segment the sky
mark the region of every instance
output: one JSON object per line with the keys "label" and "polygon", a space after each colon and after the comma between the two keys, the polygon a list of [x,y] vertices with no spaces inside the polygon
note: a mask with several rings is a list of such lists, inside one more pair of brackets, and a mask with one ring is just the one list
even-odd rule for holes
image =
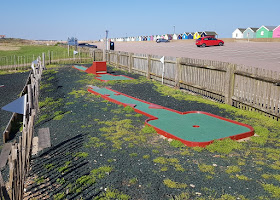
{"label": "sky", "polygon": [[169,34],[174,33],[174,26],[176,33],[203,31],[216,31],[220,38],[230,38],[233,31],[237,28],[242,28],[253,27],[258,28],[263,25],[272,26],[276,26],[280,25],[280,0],[218,0],[214,1],[176,0],[136,0],[60,0],[0,0],[0,35],[6,35],[7,38],[17,38],[39,40],[67,40],[68,37],[75,37],[79,40],[98,40],[105,37],[105,30],[109,31],[108,37],[113,38],[131,36],[144,36],[159,34]]}

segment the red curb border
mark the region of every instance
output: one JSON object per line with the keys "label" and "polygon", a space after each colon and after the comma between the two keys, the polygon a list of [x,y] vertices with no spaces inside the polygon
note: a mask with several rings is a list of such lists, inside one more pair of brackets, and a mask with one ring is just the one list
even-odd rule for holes
{"label": "red curb border", "polygon": [[[97,78],[102,76],[99,76],[99,74],[107,74],[112,76],[119,77],[120,76],[125,77],[131,80],[134,80],[134,78],[129,77],[125,75],[114,75],[107,73],[97,73],[93,75],[96,75],[95,79],[103,82],[116,81],[114,80],[104,80]],[[86,71],[87,70],[82,70],[78,68],[77,68],[74,66],[71,67],[75,69],[76,69],[82,72],[91,73]],[[92,72],[91,74],[93,74]]]}
{"label": "red curb border", "polygon": [[[231,136],[218,139],[218,140],[222,140],[228,138],[230,138],[234,140],[237,140],[252,136],[254,135],[254,128],[249,125],[239,122],[225,118],[209,113],[201,111],[193,111],[181,112],[155,104],[136,98],[122,93],[114,90],[107,87],[104,87],[107,89],[117,93],[118,95],[122,95],[133,99],[147,104],[151,104],[159,106],[169,111],[175,112],[182,115],[193,113],[199,113],[207,115],[216,118],[229,122],[242,126],[246,127],[250,129],[250,131]],[[148,123],[148,122],[153,120],[157,120],[158,118],[154,116],[137,109],[137,105],[134,109],[135,112],[142,114],[148,117],[149,118],[145,120],[145,124],[154,128],[157,132],[157,133],[162,135],[168,138],[175,139],[180,141],[187,146],[192,147],[198,146],[200,147],[204,147],[214,142],[214,140],[209,141],[205,142],[198,142],[188,141],[180,138],[158,128]],[[103,98],[119,105],[123,105],[124,107],[129,106],[128,104],[120,102],[116,100],[111,98],[107,95],[103,95],[99,93],[94,91],[90,88],[88,88],[88,92],[90,92],[96,95],[100,95]]]}

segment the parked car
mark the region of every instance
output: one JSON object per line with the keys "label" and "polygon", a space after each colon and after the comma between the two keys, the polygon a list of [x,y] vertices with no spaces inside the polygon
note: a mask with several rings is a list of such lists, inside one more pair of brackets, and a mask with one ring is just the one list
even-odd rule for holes
{"label": "parked car", "polygon": [[168,42],[170,41],[163,38],[158,38],[160,39],[156,39],[157,44],[158,43],[163,42]]}
{"label": "parked car", "polygon": [[215,46],[222,46],[224,45],[224,41],[220,40],[218,40],[218,39],[214,37],[206,36],[207,37],[202,37],[196,40],[196,43],[197,47]]}
{"label": "parked car", "polygon": [[87,43],[81,43],[77,46],[84,47],[97,48],[97,46],[95,45],[91,45]]}

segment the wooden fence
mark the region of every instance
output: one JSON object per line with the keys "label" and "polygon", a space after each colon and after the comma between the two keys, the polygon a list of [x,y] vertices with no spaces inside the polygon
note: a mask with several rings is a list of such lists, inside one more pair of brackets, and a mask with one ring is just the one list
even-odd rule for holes
{"label": "wooden fence", "polygon": [[[68,52],[71,54],[69,54],[65,51],[66,52],[61,52],[49,51],[44,53],[46,61],[45,59],[46,64],[63,64],[78,63],[82,63],[89,62],[93,61],[96,53],[96,57],[97,61],[98,59],[102,60],[102,58],[99,58],[100,51],[98,49],[88,48],[78,48],[77,50],[78,54],[74,55],[73,51]],[[30,66],[33,60],[35,60],[35,56],[36,57],[40,55],[36,55],[32,54],[33,55],[28,55],[20,56],[16,55],[10,56],[4,56],[0,57],[0,70],[8,70],[6,69],[15,70],[22,70],[30,68]]]}
{"label": "wooden fence", "polygon": [[[69,62],[74,63],[88,62],[93,60],[98,61],[103,61],[103,51],[96,49],[80,49],[78,56],[67,58],[61,58],[54,60],[55,57],[50,53],[48,53],[45,59],[45,53],[42,54],[42,59],[39,57],[28,66],[33,68],[30,73],[25,85],[21,93],[21,96],[26,95],[25,111],[25,115],[14,113],[13,114],[3,134],[3,139],[4,145],[1,152],[0,166],[1,170],[6,166],[8,160],[9,172],[9,180],[5,183],[0,171],[0,199],[6,199],[19,200],[23,199],[24,186],[24,182],[28,174],[30,159],[32,148],[32,141],[34,133],[34,119],[39,107],[38,103],[39,91],[39,85],[42,73],[45,68],[45,64],[58,63],[64,64]],[[10,138],[12,127],[17,122],[23,122],[22,136],[19,136],[18,142],[10,143],[6,143]],[[0,68],[1,69],[25,69],[26,62],[21,66],[17,62],[17,65],[10,65]],[[84,56],[81,52],[85,52]]]}
{"label": "wooden fence", "polygon": [[[45,65],[43,62],[43,65],[39,56],[38,59],[32,63],[33,69],[30,74],[23,90],[21,96],[25,95],[26,100],[25,103],[25,114],[22,119],[23,126],[22,133],[17,142],[11,143],[5,143],[2,150],[1,155],[6,154],[8,159],[9,171],[9,181],[5,184],[2,177],[0,172],[0,199],[7,199],[18,200],[23,199],[24,183],[26,177],[28,173],[30,163],[30,159],[32,147],[32,140],[34,132],[34,119],[38,109],[39,84],[41,77]],[[4,143],[8,139],[9,135],[9,127],[13,120],[17,120],[15,114],[14,114],[9,123],[3,135]],[[1,158],[1,167],[6,165],[7,160]]]}
{"label": "wooden fence", "polygon": [[[237,107],[242,109],[259,111],[278,120],[280,116],[279,110],[280,108],[280,73],[262,69],[233,64],[225,62],[185,58],[165,57],[164,83],[179,88],[202,95],[211,99]],[[136,54],[124,52],[112,51],[107,51],[104,57],[108,63],[118,68],[143,75],[144,75],[149,79],[162,80],[163,69],[163,65],[160,61],[161,56],[142,54]]]}

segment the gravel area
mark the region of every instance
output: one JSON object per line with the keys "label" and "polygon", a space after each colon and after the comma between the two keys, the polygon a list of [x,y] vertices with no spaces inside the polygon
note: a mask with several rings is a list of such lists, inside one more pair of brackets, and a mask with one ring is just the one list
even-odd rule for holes
{"label": "gravel area", "polygon": [[[27,80],[29,73],[30,72],[25,72],[23,73],[17,73],[4,75],[0,75],[0,85],[5,85],[2,87],[0,87],[0,108],[19,98],[20,93],[22,90]],[[3,133],[13,113],[0,109],[0,132]],[[0,138],[0,142],[2,145],[3,141],[3,139],[1,136]]]}
{"label": "gravel area", "polygon": [[[146,117],[107,101],[88,92],[86,85],[108,86],[123,93],[154,103],[180,111],[199,110],[234,119],[239,117],[231,113],[212,105],[189,101],[178,100],[170,96],[164,96],[155,90],[155,85],[151,82],[142,82],[138,84],[134,81],[107,83],[102,83],[91,76],[72,68],[68,65],[54,70],[47,70],[44,74],[41,84],[40,101],[41,108],[36,120],[35,133],[42,127],[50,127],[52,147],[44,150],[32,158],[31,168],[25,199],[35,198],[42,199],[157,199],[278,199],[277,194],[266,188],[263,184],[270,184],[279,188],[279,181],[273,176],[279,173],[280,166],[273,157],[262,157],[266,154],[257,155],[258,148],[277,148],[271,143],[262,146],[250,141],[244,144],[234,143],[243,147],[235,149],[228,153],[221,153],[200,148],[191,148],[183,146],[173,141],[171,142],[143,125]],[[137,75],[108,68],[115,75],[122,74],[138,79]],[[268,174],[269,178],[264,178],[262,174]],[[275,168],[271,167],[273,163]]]}

